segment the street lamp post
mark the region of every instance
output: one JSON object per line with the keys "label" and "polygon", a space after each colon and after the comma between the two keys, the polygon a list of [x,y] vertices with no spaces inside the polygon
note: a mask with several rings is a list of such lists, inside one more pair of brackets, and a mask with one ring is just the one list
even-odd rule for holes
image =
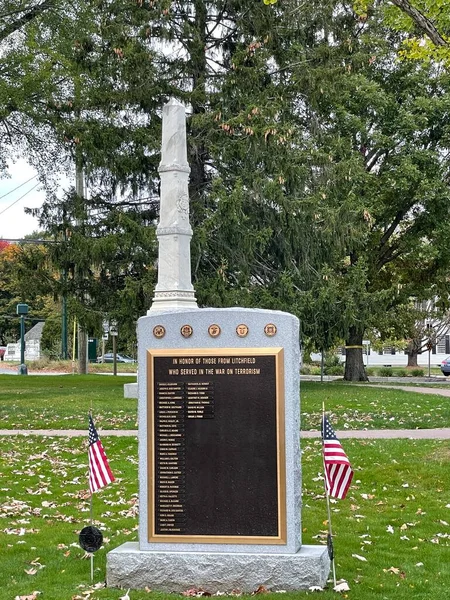
{"label": "street lamp post", "polygon": [[18,375],[27,375],[28,373],[27,367],[25,363],[25,317],[28,313],[28,304],[18,303],[16,309],[17,313],[20,317],[20,344],[21,352],[20,365],[18,371]]}
{"label": "street lamp post", "polygon": [[117,326],[117,321],[112,319],[110,322],[109,334],[112,336],[113,346],[113,375],[116,376],[117,374],[117,337],[118,333]]}

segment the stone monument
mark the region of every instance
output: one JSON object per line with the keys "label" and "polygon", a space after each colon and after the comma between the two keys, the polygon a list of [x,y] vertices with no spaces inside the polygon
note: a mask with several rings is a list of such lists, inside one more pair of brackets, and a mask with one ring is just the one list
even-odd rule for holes
{"label": "stone monument", "polygon": [[173,100],[164,107],[161,166],[161,217],[157,231],[159,242],[159,274],[152,308],[138,321],[139,407],[139,542],[125,543],[107,554],[107,585],[126,588],[150,588],[155,591],[178,592],[197,587],[209,592],[253,591],[262,585],[271,590],[300,590],[325,585],[330,565],[326,546],[301,545],[301,483],[299,373],[299,322],[295,316],[277,311],[235,308],[223,309],[198,309],[190,275],[190,237],[188,191],[189,168],[186,157],[185,108]]}

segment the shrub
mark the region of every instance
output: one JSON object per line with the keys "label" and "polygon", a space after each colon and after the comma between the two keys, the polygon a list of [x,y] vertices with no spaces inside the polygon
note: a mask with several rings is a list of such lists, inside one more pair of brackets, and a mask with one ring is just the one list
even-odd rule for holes
{"label": "shrub", "polygon": [[326,370],[327,369],[341,365],[341,362],[339,356],[335,354],[325,354],[324,366]]}
{"label": "shrub", "polygon": [[304,364],[303,365],[300,369],[300,374],[306,375],[310,375],[311,373],[311,367],[308,366]]}
{"label": "shrub", "polygon": [[396,369],[395,372],[395,376],[400,377],[407,377],[408,375],[408,373],[406,369]]}
{"label": "shrub", "polygon": [[411,369],[411,375],[414,377],[423,377],[424,375],[424,370],[420,368],[413,368],[415,369]]}
{"label": "shrub", "polygon": [[375,376],[377,372],[377,369],[373,367],[368,367],[370,368],[366,368],[366,374],[371,377],[371,376]]}
{"label": "shrub", "polygon": [[378,371],[378,375],[381,377],[391,377],[392,375],[392,369],[388,367],[380,367]]}
{"label": "shrub", "polygon": [[328,375],[344,375],[344,366],[340,364],[341,365],[337,365],[325,368],[325,373]]}

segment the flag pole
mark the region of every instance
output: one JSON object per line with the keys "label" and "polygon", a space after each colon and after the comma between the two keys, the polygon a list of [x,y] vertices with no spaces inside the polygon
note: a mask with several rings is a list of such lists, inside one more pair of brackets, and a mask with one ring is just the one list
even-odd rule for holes
{"label": "flag pole", "polygon": [[[93,525],[93,493],[94,492],[90,491],[90,522],[91,528]],[[94,553],[91,553],[90,561],[91,567],[91,584],[93,584],[94,578],[94,563],[93,565],[94,557]],[[91,400],[91,406],[89,410],[89,416],[93,417],[92,416],[92,397]]]}
{"label": "flag pole", "polygon": [[334,556],[333,535],[332,527],[331,514],[330,499],[327,487],[324,445],[325,433],[324,429],[325,425],[325,403],[323,400],[322,413],[322,453],[324,473],[324,484],[327,507],[328,521],[328,529],[327,544],[328,552],[330,560],[332,566],[334,589],[337,585],[336,576]]}

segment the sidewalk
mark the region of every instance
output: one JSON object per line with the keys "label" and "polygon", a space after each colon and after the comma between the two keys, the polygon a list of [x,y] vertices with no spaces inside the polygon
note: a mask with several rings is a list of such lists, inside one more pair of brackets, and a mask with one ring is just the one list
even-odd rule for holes
{"label": "sidewalk", "polygon": [[[450,428],[441,428],[437,429],[430,429],[378,430],[339,430],[335,433],[339,439],[349,438],[370,439],[450,439]],[[29,436],[66,437],[87,437],[88,433],[87,430],[16,430],[0,430],[0,435],[5,437],[18,435]],[[137,430],[99,430],[98,433],[102,438],[110,436],[117,437],[137,437],[138,433]],[[320,438],[320,431],[301,431],[301,438],[309,439],[312,438]]]}

